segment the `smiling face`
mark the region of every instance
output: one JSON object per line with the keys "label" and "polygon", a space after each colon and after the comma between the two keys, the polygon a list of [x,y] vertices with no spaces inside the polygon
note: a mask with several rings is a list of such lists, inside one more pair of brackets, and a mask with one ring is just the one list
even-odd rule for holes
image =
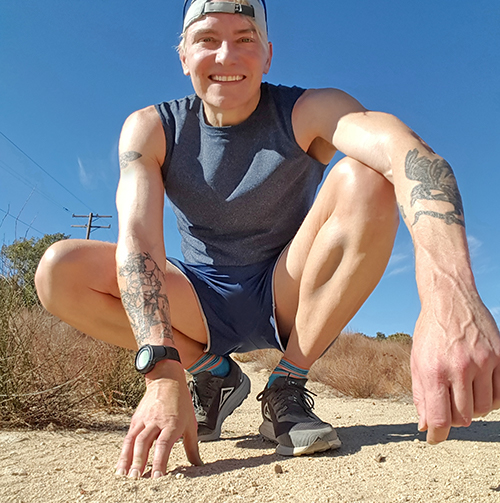
{"label": "smiling face", "polygon": [[272,44],[264,45],[259,38],[252,23],[244,15],[220,13],[207,15],[194,23],[186,30],[184,47],[179,51],[184,74],[190,76],[196,94],[203,100],[206,117],[211,125],[233,125],[244,121],[257,107],[260,97],[260,87],[263,75],[269,70],[272,54]]}

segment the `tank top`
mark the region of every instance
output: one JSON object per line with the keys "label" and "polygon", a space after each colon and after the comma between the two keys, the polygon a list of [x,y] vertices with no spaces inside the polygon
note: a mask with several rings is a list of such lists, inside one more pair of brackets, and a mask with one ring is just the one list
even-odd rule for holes
{"label": "tank top", "polygon": [[294,105],[305,89],[262,83],[261,98],[255,111],[243,122],[235,126],[215,127],[206,123],[203,110],[203,102],[194,94],[179,100],[173,100],[156,105],[165,132],[167,149],[162,171],[164,186],[176,217],[181,237],[181,249],[186,263],[228,266],[242,266],[265,261],[279,254],[294,236],[312,204],[326,166],[305,153],[295,141],[291,118]]}

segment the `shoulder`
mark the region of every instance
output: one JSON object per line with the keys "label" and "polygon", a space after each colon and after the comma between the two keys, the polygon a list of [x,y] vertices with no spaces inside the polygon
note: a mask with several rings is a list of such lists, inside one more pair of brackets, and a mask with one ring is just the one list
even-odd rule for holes
{"label": "shoulder", "polygon": [[299,113],[308,114],[313,113],[322,115],[327,114],[333,114],[335,116],[341,116],[349,113],[366,111],[365,107],[359,103],[356,99],[347,93],[339,89],[333,88],[322,88],[320,89],[307,89],[300,97],[297,101],[295,108]]}
{"label": "shoulder", "polygon": [[152,105],[145,108],[135,111],[128,116],[125,121],[123,126],[123,130],[133,129],[131,130],[141,129],[148,128],[146,129],[154,128],[157,124],[161,124],[159,116],[154,105]]}
{"label": "shoulder", "polygon": [[133,150],[160,159],[164,158],[166,143],[161,120],[154,105],[145,108],[138,110],[129,115],[125,121],[120,136],[120,151]]}
{"label": "shoulder", "polygon": [[342,117],[352,113],[366,112],[366,108],[350,95],[342,90],[333,88],[324,88],[320,89],[307,89],[300,97],[297,101],[293,109],[292,118],[294,133],[297,138],[301,138],[307,145],[317,137],[320,137],[330,141],[338,123]]}

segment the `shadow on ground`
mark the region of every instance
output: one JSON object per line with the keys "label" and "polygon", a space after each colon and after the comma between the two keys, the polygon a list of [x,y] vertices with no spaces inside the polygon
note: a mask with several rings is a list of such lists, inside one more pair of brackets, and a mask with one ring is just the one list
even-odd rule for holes
{"label": "shadow on ground", "polygon": [[[340,449],[316,454],[310,457],[340,457],[353,454],[361,450],[362,446],[373,445],[380,445],[403,442],[412,442],[416,439],[425,442],[425,433],[417,431],[417,423],[407,423],[403,424],[389,424],[365,426],[359,425],[335,428],[343,444]],[[178,468],[171,473],[175,475],[181,472],[185,477],[192,478],[207,477],[212,475],[235,471],[245,468],[249,468],[281,462],[284,458],[272,452],[243,458],[220,459],[200,467],[187,466]],[[480,442],[495,442],[500,443],[500,421],[475,421],[469,428],[453,428],[450,434],[449,440]],[[259,435],[247,435],[243,436],[226,437],[220,440],[235,442],[236,448],[258,451],[274,449],[275,444],[264,439]]]}

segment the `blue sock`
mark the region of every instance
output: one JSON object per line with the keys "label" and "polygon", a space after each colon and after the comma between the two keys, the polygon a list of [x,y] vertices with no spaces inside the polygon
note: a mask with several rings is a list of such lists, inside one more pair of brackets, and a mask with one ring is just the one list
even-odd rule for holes
{"label": "blue sock", "polygon": [[202,372],[209,371],[213,375],[219,377],[223,377],[227,376],[230,370],[230,364],[228,359],[222,356],[215,355],[210,353],[205,353],[207,354],[202,355],[198,361],[197,361],[190,367],[186,370],[192,375],[196,375]]}
{"label": "blue sock", "polygon": [[288,377],[298,379],[307,379],[309,369],[306,369],[299,367],[283,357],[280,361],[277,366],[272,373],[270,377],[267,386],[269,388],[278,377]]}

